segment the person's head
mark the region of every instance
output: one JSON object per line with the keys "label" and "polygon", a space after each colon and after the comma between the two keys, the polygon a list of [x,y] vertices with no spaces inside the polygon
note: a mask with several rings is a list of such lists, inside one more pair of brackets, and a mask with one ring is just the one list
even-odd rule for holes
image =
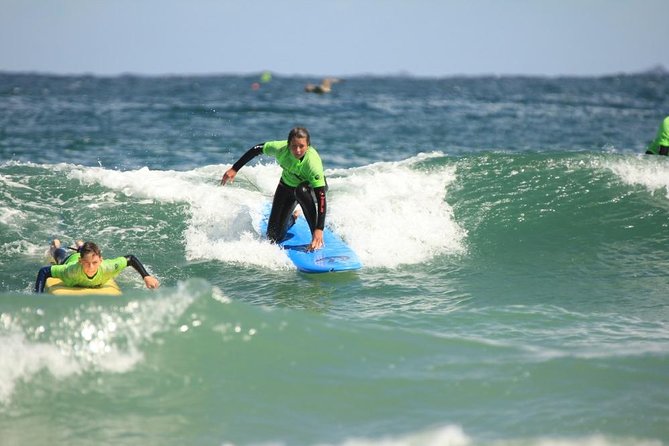
{"label": "person's head", "polygon": [[81,265],[85,274],[90,277],[95,275],[102,262],[102,257],[100,248],[93,242],[87,241],[79,249],[80,257],[79,262]]}
{"label": "person's head", "polygon": [[307,129],[302,127],[296,127],[290,130],[288,137],[288,145],[290,150],[294,157],[299,159],[302,158],[308,149],[311,143],[309,133]]}

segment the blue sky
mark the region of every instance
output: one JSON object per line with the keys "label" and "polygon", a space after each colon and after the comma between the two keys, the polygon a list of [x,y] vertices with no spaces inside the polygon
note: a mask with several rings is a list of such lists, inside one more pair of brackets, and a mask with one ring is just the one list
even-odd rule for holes
{"label": "blue sky", "polygon": [[317,75],[392,74],[405,73],[422,76],[477,75],[481,74],[590,75],[643,71],[659,64],[669,69],[669,0],[337,0],[323,1],[285,0],[0,0],[0,70],[74,74],[188,74],[255,73],[266,69],[279,74]]}

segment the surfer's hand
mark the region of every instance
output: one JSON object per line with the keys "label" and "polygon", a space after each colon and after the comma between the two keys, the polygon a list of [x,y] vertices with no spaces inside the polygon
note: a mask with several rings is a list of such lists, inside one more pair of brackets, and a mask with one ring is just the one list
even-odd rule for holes
{"label": "surfer's hand", "polygon": [[229,168],[224,174],[221,180],[221,185],[225,185],[228,182],[233,182],[235,177],[237,173],[233,168]]}
{"label": "surfer's hand", "polygon": [[154,289],[159,287],[159,282],[155,277],[151,276],[147,276],[143,278],[146,285],[146,287],[150,289]]}
{"label": "surfer's hand", "polygon": [[311,243],[307,249],[309,251],[313,251],[321,248],[324,246],[323,237],[323,230],[319,229],[315,229],[313,234]]}

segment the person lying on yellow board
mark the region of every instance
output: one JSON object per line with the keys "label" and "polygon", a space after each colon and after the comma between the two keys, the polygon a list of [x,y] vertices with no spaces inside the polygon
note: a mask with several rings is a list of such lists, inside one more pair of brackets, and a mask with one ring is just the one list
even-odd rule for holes
{"label": "person lying on yellow board", "polygon": [[44,292],[46,282],[49,277],[60,278],[66,287],[98,288],[117,276],[128,266],[132,266],[143,278],[148,289],[159,288],[159,281],[148,273],[136,256],[130,255],[104,260],[99,247],[93,242],[77,242],[76,248],[69,248],[77,251],[69,255],[66,249],[62,248],[59,239],[54,239],[51,245],[51,255],[55,261],[55,265],[46,266],[40,269],[35,284],[35,292],[40,293]]}

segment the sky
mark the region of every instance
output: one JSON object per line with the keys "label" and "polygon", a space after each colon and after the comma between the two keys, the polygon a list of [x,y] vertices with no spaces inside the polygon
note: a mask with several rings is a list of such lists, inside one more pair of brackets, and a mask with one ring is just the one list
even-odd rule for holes
{"label": "sky", "polygon": [[0,0],[0,71],[108,75],[129,74],[152,75],[191,74],[252,74],[267,70],[277,74],[315,76],[387,75],[406,74],[431,77],[459,75],[598,75],[641,72],[660,65],[669,70],[669,0],[332,0],[328,1],[288,0]]}

